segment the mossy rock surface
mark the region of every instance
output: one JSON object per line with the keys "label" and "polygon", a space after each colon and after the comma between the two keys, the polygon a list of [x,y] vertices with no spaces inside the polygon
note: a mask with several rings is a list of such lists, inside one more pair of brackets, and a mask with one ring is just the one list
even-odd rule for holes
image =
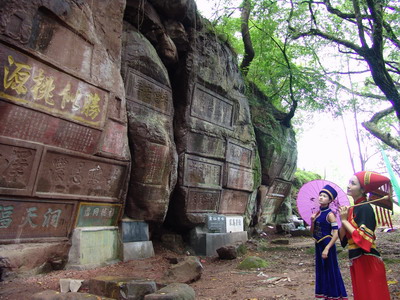
{"label": "mossy rock surface", "polygon": [[258,268],[264,268],[268,266],[268,262],[265,260],[261,258],[254,256],[250,256],[248,257],[247,257],[239,264],[237,268],[239,269],[246,270]]}

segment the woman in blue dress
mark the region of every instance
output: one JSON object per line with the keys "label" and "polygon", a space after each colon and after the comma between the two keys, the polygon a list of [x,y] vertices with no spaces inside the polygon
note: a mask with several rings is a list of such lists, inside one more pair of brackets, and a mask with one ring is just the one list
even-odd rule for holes
{"label": "woman in blue dress", "polygon": [[347,294],[341,274],[338,263],[335,243],[338,238],[338,227],[335,216],[329,207],[329,204],[336,198],[337,194],[336,190],[329,185],[325,185],[319,194],[320,211],[318,213],[311,215],[311,229],[315,243],[315,272],[316,276],[315,283],[315,298],[320,299],[333,300],[331,299],[347,300]]}

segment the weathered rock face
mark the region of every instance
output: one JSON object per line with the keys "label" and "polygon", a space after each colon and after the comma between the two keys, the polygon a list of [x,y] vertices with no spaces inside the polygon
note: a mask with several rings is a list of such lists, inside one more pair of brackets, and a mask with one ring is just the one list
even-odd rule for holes
{"label": "weathered rock face", "polygon": [[[193,0],[143,1],[12,0],[0,2],[0,76],[3,83],[0,87],[0,201],[0,241],[11,242],[44,239],[66,240],[74,226],[116,225],[122,212],[131,218],[161,224],[165,222],[178,228],[188,229],[205,223],[206,214],[244,215],[247,224],[268,207],[268,193],[287,195],[296,161],[294,133],[275,122],[273,126],[257,126],[260,118],[252,119],[244,82],[231,48],[204,27]],[[265,197],[255,199],[256,192],[261,182],[268,187]],[[261,110],[253,109],[254,116]]]}
{"label": "weathered rock face", "polygon": [[0,90],[0,238],[2,242],[14,242],[44,240],[67,240],[73,226],[117,224],[118,216],[125,198],[129,176],[130,158],[127,135],[127,123],[124,86],[120,72],[122,23],[125,1],[73,1],[17,0],[0,2],[0,75],[2,84]]}

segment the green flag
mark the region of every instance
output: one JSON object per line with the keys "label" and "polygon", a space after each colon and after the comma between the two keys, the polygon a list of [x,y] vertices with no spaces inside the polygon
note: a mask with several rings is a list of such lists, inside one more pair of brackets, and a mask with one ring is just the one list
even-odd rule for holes
{"label": "green flag", "polygon": [[398,200],[398,204],[400,207],[400,188],[399,183],[398,183],[394,173],[387,156],[386,155],[383,149],[381,149],[382,156],[386,166],[393,188]]}

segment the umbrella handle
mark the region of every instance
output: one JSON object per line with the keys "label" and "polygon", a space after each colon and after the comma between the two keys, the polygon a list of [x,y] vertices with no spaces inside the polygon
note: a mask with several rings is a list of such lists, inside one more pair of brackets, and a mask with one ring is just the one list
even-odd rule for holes
{"label": "umbrella handle", "polygon": [[371,203],[383,200],[388,200],[389,198],[390,197],[386,195],[386,196],[373,200],[369,201],[362,202],[354,205],[348,207],[353,207],[362,205]]}

